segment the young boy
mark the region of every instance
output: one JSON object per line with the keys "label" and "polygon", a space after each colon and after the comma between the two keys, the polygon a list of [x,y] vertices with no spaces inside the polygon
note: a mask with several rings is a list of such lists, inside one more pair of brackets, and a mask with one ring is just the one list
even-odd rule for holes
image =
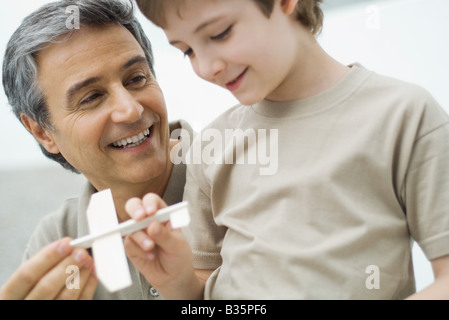
{"label": "young boy", "polygon": [[[276,147],[278,162],[277,170],[271,174],[261,175],[262,163],[237,164],[221,161],[204,161],[188,165],[184,198],[189,201],[192,221],[186,233],[193,250],[195,269],[201,269],[206,282],[204,294],[205,299],[401,299],[416,293],[411,253],[413,240],[420,245],[433,267],[435,282],[412,298],[449,298],[449,197],[449,117],[426,91],[416,86],[376,74],[357,64],[345,66],[331,58],[315,41],[324,19],[317,0],[187,0],[171,1],[143,0],[137,2],[146,16],[164,30],[170,43],[189,57],[196,73],[204,79],[230,90],[241,103],[223,114],[203,130],[217,130],[226,138],[226,131],[253,130],[278,137]],[[157,243],[148,247],[148,258],[159,263],[177,250],[168,228],[158,225],[149,228],[147,234],[139,233],[134,236],[135,244],[149,238]],[[177,260],[168,287],[175,288],[174,283],[195,283],[194,288],[202,288],[185,266],[175,273]],[[133,215],[147,205],[164,206],[158,199],[130,200],[128,211]],[[264,140],[258,137],[243,144],[246,156]],[[235,155],[238,145],[223,149],[223,158]],[[138,266],[143,274],[153,277],[147,263]],[[200,138],[192,148],[207,147]]]}

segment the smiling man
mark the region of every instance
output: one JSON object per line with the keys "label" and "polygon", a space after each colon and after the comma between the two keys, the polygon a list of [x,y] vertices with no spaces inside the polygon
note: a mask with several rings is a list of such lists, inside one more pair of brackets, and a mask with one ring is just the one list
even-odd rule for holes
{"label": "smiling man", "polygon": [[[125,202],[132,197],[141,197],[150,192],[160,195],[169,205],[181,201],[185,180],[185,168],[184,164],[174,165],[170,160],[170,152],[179,140],[170,140],[170,129],[179,128],[192,130],[184,121],[168,124],[165,101],[154,75],[151,46],[135,17],[131,2],[104,0],[73,0],[50,3],[27,17],[9,41],[3,65],[3,82],[6,94],[15,114],[38,141],[44,154],[68,169],[83,174],[89,182],[79,198],[67,200],[58,211],[44,218],[31,238],[26,253],[27,260],[0,291],[0,298],[91,298],[93,294],[95,299],[156,299],[159,295],[130,264],[134,286],[113,294],[108,293],[97,281],[92,272],[92,261],[86,250],[72,250],[64,237],[76,238],[88,233],[86,210],[91,195],[95,192],[111,188],[119,221],[130,219],[125,210]],[[71,263],[81,267],[81,289],[69,291],[64,284],[68,275],[62,270]],[[68,15],[66,9],[75,5],[79,10],[81,24],[79,29],[67,28]]]}

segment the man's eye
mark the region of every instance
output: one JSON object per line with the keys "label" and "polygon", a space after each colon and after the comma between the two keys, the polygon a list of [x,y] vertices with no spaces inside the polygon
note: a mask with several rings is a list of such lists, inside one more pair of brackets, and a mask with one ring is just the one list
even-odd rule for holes
{"label": "man's eye", "polygon": [[232,29],[233,25],[230,26],[225,30],[219,34],[211,37],[212,40],[221,40],[227,37]]}
{"label": "man's eye", "polygon": [[97,93],[90,95],[90,96],[82,101],[81,104],[88,104],[92,102],[100,96],[102,94]]}
{"label": "man's eye", "polygon": [[145,84],[147,79],[148,78],[142,75],[139,76],[137,76],[131,79],[128,83],[128,84],[132,85]]}

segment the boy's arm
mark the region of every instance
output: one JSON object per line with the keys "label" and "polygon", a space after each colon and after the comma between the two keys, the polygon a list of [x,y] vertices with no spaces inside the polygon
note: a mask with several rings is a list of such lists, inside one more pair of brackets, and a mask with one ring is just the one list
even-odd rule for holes
{"label": "boy's arm", "polygon": [[[169,222],[163,223],[154,220],[145,230],[136,232],[128,236],[125,241],[125,249],[130,260],[142,274],[146,279],[161,295],[165,299],[203,299],[205,282],[212,271],[209,270],[195,270],[193,266],[193,255],[189,245],[181,230],[177,229],[172,229]],[[148,216],[155,214],[157,210],[166,207],[165,203],[160,197],[155,194],[147,194],[143,199],[133,198],[128,201],[126,207],[127,212],[136,220],[140,220]]]}
{"label": "boy's arm", "polygon": [[431,263],[435,278],[434,282],[425,288],[407,298],[408,299],[422,300],[426,299],[437,300],[449,299],[449,255],[445,255],[445,256],[431,260]]}

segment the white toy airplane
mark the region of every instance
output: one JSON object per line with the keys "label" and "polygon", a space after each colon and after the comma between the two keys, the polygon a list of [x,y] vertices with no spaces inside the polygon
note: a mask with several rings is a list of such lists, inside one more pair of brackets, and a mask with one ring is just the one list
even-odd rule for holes
{"label": "white toy airplane", "polygon": [[99,279],[110,293],[129,287],[132,283],[128,264],[124,248],[122,236],[129,234],[147,227],[151,221],[157,220],[164,222],[170,220],[172,228],[179,228],[187,226],[190,222],[190,218],[187,206],[187,202],[183,202],[158,210],[154,216],[148,217],[138,222],[132,219],[120,224],[119,225],[111,191],[112,190],[108,189],[92,195],[87,211],[87,215],[90,235],[85,236],[71,241],[71,246],[76,247],[87,248],[92,247],[96,273]]}

